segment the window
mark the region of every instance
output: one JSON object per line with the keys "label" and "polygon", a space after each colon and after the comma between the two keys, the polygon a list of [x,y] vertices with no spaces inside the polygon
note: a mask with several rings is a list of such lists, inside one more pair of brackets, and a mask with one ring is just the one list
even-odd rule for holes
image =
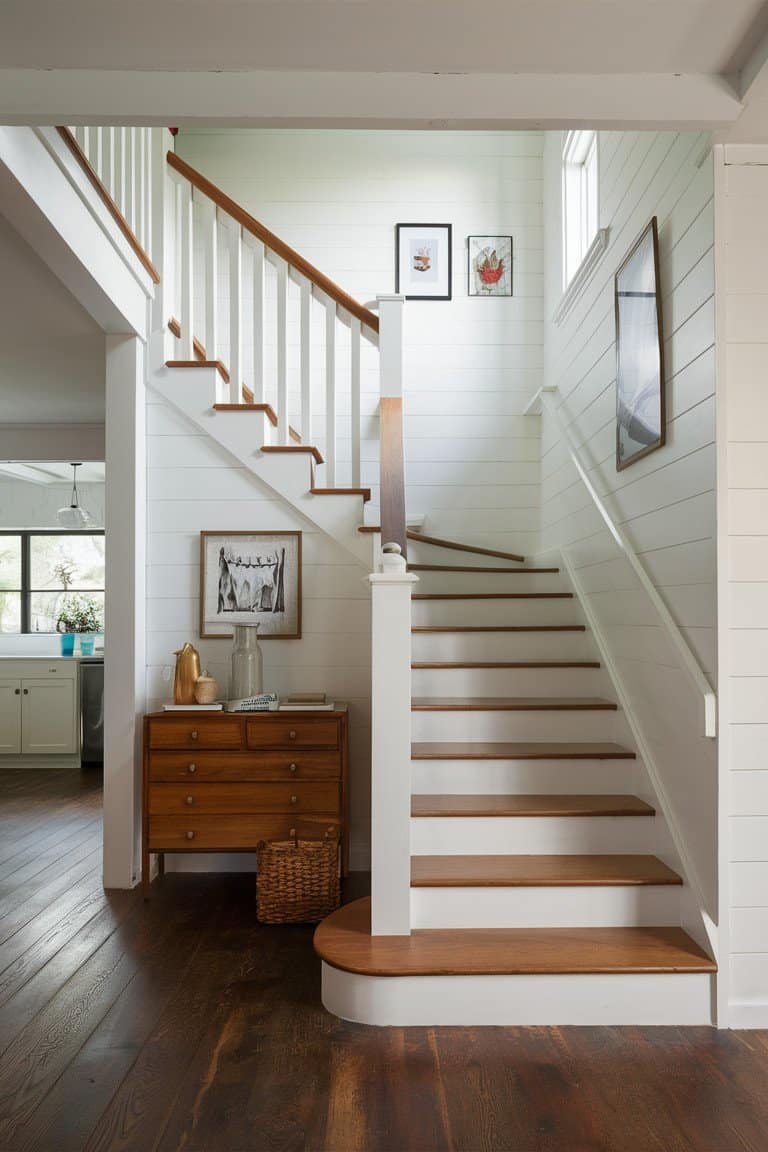
{"label": "window", "polygon": [[101,629],[103,622],[105,572],[103,532],[42,532],[0,532],[0,634],[37,632],[42,633],[55,632],[62,609],[93,607]]}
{"label": "window", "polygon": [[575,275],[595,238],[598,230],[598,146],[597,133],[592,131],[572,131],[566,135],[563,148],[563,262],[564,289]]}

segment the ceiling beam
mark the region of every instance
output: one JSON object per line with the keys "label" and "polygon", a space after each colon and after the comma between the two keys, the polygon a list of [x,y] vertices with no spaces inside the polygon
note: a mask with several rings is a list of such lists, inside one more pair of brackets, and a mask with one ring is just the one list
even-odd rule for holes
{"label": "ceiling beam", "polygon": [[706,75],[609,75],[360,73],[273,71],[229,72],[135,72],[131,71],[0,69],[0,124],[133,124],[288,127],[338,127],[483,129],[541,129],[584,125],[607,129],[697,129],[728,126],[737,119],[743,107],[731,83],[723,77]]}

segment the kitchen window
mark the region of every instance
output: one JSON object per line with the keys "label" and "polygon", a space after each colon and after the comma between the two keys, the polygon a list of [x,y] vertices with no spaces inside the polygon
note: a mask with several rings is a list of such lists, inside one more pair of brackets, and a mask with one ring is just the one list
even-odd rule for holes
{"label": "kitchen window", "polygon": [[88,530],[83,532],[43,531],[0,532],[0,634],[56,633],[61,610],[77,606],[94,608],[103,628],[105,569],[105,547],[104,532]]}

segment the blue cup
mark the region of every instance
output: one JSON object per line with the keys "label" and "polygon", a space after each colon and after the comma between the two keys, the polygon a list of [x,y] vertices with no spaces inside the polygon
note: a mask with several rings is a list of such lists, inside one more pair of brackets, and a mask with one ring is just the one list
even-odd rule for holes
{"label": "blue cup", "polygon": [[92,656],[94,651],[95,637],[91,634],[84,634],[80,636],[80,654],[83,656]]}
{"label": "blue cup", "polygon": [[61,633],[60,638],[61,652],[62,656],[72,656],[74,653],[75,637],[75,633]]}

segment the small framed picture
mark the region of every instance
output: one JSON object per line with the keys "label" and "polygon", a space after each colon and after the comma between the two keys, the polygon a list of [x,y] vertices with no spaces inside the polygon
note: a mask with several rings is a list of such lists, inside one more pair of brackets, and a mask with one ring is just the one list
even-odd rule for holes
{"label": "small framed picture", "polygon": [[452,296],[452,224],[420,224],[398,223],[396,227],[396,292],[404,294],[408,300],[450,300]]}
{"label": "small framed picture", "polygon": [[512,236],[468,236],[468,295],[476,297],[502,296],[509,297],[513,295],[512,263]]}
{"label": "small framed picture", "polygon": [[635,242],[616,272],[615,281],[616,352],[617,358],[616,410],[616,467],[619,471],[664,445],[666,432],[664,366],[657,220],[654,216]]}
{"label": "small framed picture", "polygon": [[233,624],[259,623],[259,638],[292,639],[301,638],[301,532],[222,532],[202,531],[201,536],[200,612],[200,638],[231,638]]}

